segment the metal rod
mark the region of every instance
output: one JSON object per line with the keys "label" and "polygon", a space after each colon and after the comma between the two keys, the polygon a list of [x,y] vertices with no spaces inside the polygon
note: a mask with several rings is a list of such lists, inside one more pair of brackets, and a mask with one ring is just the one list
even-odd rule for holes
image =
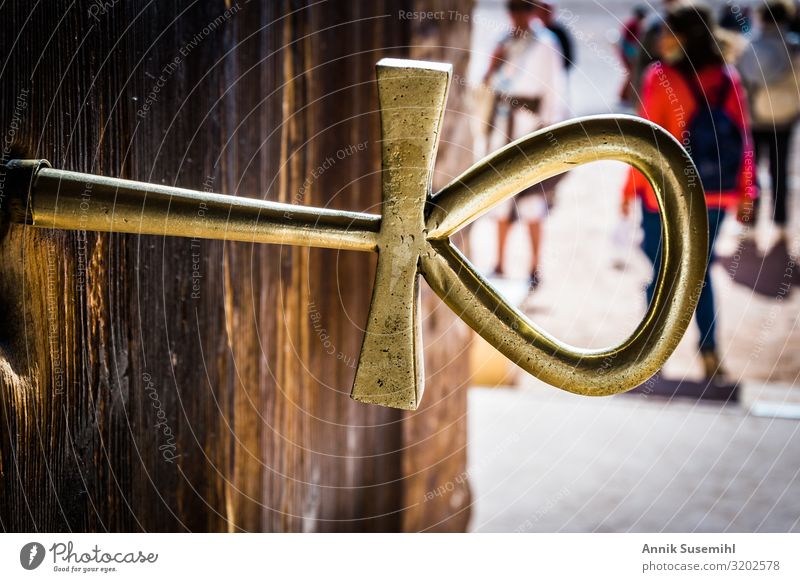
{"label": "metal rod", "polygon": [[[378,215],[295,205],[235,196],[212,193],[61,170],[39,165],[32,176],[24,221],[35,227],[43,228],[143,234],[321,247],[344,250],[376,251],[381,219]],[[30,161],[8,163],[6,171],[13,172],[19,167],[30,166]],[[22,222],[22,218],[12,216],[12,220]]]}

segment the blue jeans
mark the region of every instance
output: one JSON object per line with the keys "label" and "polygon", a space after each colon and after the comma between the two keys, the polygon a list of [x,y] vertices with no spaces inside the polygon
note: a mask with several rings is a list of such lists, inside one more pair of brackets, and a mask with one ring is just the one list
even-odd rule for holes
{"label": "blue jeans", "polygon": [[[707,268],[703,288],[700,295],[695,315],[700,332],[699,349],[704,350],[716,350],[716,317],[714,296],[711,279]],[[660,265],[662,240],[660,216],[658,212],[652,212],[642,208],[642,227],[644,235],[642,243],[642,248],[654,269],[653,277],[646,290],[648,306],[653,298],[657,272]],[[724,209],[708,209],[709,231],[708,265],[710,265],[714,258],[713,251],[718,232],[725,215]]]}

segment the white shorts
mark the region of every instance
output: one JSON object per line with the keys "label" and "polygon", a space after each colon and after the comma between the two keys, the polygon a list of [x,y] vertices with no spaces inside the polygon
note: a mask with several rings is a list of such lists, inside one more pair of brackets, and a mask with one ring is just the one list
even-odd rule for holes
{"label": "white shorts", "polygon": [[528,194],[506,200],[493,208],[487,215],[497,220],[510,219],[516,205],[516,215],[520,221],[527,222],[537,222],[542,220],[548,215],[548,205],[543,195],[539,194]]}

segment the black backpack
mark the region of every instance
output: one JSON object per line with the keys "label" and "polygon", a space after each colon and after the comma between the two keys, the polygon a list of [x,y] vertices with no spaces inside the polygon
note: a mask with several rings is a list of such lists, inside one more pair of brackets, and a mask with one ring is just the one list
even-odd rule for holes
{"label": "black backpack", "polygon": [[684,141],[684,145],[698,169],[698,173],[705,190],[713,192],[733,190],[737,188],[744,148],[742,131],[724,108],[725,102],[733,83],[729,75],[724,71],[722,84],[714,100],[708,100],[694,75],[683,76],[696,99],[697,109],[687,127],[688,136]]}

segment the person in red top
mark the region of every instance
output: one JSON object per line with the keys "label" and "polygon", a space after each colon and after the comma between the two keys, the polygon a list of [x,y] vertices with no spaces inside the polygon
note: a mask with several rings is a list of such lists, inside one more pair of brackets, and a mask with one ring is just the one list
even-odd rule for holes
{"label": "person in red top", "polygon": [[[709,226],[709,264],[713,259],[713,249],[718,230],[728,210],[737,210],[741,220],[747,220],[752,201],[757,196],[752,139],[746,94],[736,71],[725,64],[713,32],[714,26],[711,11],[704,4],[681,4],[668,11],[659,41],[661,60],[650,64],[643,76],[640,115],[662,126],[684,145],[697,165],[702,168],[700,161],[720,160],[716,171],[717,179],[703,182],[708,210]],[[661,224],[655,194],[644,176],[632,169],[624,191],[622,213],[628,217],[634,198],[642,201],[643,250],[655,268],[660,264],[661,240]],[[716,313],[712,283],[707,271],[704,287],[699,298],[696,318],[700,332],[700,350],[707,378],[712,379],[722,374],[716,339]],[[695,121],[698,115],[711,115],[712,109],[724,118],[715,118],[717,126],[705,124],[712,129],[711,139],[702,139],[700,127]],[[648,302],[653,298],[655,276],[646,290]],[[725,129],[734,133],[737,139],[714,134]],[[735,167],[730,169],[731,155]],[[720,167],[727,160],[728,167]]]}

